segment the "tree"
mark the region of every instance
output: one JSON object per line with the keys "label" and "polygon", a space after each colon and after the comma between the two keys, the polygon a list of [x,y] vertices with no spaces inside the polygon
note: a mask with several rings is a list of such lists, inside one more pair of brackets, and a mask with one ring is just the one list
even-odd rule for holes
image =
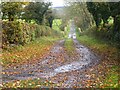
{"label": "tree", "polygon": [[110,11],[109,4],[106,2],[100,2],[99,5],[99,10],[101,17],[103,21],[103,26],[105,26],[105,24],[108,24],[108,21],[107,21],[110,16]]}
{"label": "tree", "polygon": [[53,14],[51,9],[50,9],[46,12],[45,17],[45,18],[47,22],[46,22],[48,25],[49,26],[52,28],[52,26],[54,18]]}
{"label": "tree", "polygon": [[101,22],[102,19],[104,23],[103,22],[103,26],[105,26],[105,23],[109,22],[107,21],[110,16],[112,16],[114,19],[114,29],[115,33],[117,30],[118,32],[120,28],[119,27],[119,23],[118,25],[120,18],[120,2],[87,2],[87,7],[89,11],[93,16],[96,23],[97,28]]}
{"label": "tree", "polygon": [[93,25],[93,17],[92,16],[87,9],[86,4],[87,3],[81,2],[69,2],[69,6],[68,4],[68,1],[67,4],[68,6],[66,6],[66,14],[67,12],[66,17],[70,19],[76,19],[74,20],[76,25],[76,26],[82,28],[80,29],[84,30]]}
{"label": "tree", "polygon": [[9,19],[7,20],[12,21],[16,18],[19,18],[19,16],[21,13],[23,6],[22,8],[23,3],[21,2],[3,2],[2,5],[2,12],[3,14],[2,19]]}
{"label": "tree", "polygon": [[101,16],[100,12],[99,3],[97,2],[87,2],[87,7],[90,13],[92,14],[95,21],[97,28],[101,22]]}
{"label": "tree", "polygon": [[51,4],[49,1],[48,3],[42,2],[30,2],[30,4],[29,5],[25,7],[25,12],[24,10],[23,18],[28,22],[30,22],[32,20],[36,21],[37,24],[42,24],[43,22],[44,16],[47,11],[49,8],[49,7]]}
{"label": "tree", "polygon": [[111,13],[111,15],[114,19],[114,32],[116,32],[120,31],[120,1],[118,2],[109,2],[109,6]]}

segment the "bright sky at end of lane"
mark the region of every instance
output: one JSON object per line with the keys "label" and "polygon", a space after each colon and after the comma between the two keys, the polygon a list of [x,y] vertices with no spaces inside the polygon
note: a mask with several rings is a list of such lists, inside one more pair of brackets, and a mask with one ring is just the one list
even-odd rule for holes
{"label": "bright sky at end of lane", "polygon": [[51,3],[52,1],[52,7],[63,7],[64,5],[64,0],[50,0]]}

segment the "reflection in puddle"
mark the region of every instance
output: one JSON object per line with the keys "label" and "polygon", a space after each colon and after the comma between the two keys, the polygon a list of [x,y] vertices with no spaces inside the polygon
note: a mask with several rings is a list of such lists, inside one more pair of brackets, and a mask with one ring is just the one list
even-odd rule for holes
{"label": "reflection in puddle", "polygon": [[80,69],[84,66],[88,64],[88,62],[71,62],[73,63],[69,64],[56,68],[54,71],[58,73],[71,71],[74,70]]}

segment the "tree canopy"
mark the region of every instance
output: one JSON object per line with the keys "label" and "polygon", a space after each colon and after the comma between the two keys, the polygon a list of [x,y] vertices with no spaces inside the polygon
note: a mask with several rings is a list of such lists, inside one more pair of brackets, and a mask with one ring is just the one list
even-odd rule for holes
{"label": "tree canopy", "polygon": [[22,7],[23,3],[21,2],[3,2],[2,5],[2,12],[3,14],[2,19],[9,19],[9,21],[13,21],[15,18],[19,18],[20,15],[22,11]]}
{"label": "tree canopy", "polygon": [[32,22],[30,21],[33,20],[38,24],[42,24],[44,19],[45,14],[46,14],[49,9],[49,6],[51,6],[51,3],[49,2],[3,2],[2,5],[2,12],[3,14],[2,19],[8,19],[10,21],[15,21],[13,20],[17,18],[19,19],[23,19],[28,22]]}
{"label": "tree canopy", "polygon": [[110,16],[112,16],[114,20],[114,31],[118,31],[119,30],[118,26],[119,28],[119,23],[118,23],[120,16],[120,2],[87,2],[87,7],[89,11],[93,16],[96,23],[97,28],[98,27],[102,21],[103,19],[104,24],[102,25],[105,25],[105,23],[109,22],[107,21]]}
{"label": "tree canopy", "polygon": [[39,24],[42,24],[44,17],[45,14],[49,8],[49,7],[51,4],[52,3],[38,2],[30,2],[30,4],[29,5],[25,7],[25,11],[23,15],[23,17],[26,21],[30,22],[28,21],[31,21],[31,19],[36,21],[38,25]]}

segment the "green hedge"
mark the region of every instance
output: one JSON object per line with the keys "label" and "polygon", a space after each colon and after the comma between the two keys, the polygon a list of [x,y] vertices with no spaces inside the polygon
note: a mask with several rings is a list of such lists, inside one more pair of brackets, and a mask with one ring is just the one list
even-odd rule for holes
{"label": "green hedge", "polygon": [[[105,41],[109,41],[111,43],[115,43],[119,45],[120,45],[120,31],[116,32],[114,32],[113,27],[112,25],[109,29],[108,27],[104,28],[105,27],[99,28],[93,27],[83,32],[81,32],[83,33],[78,35],[80,36],[81,35],[85,35],[94,36],[96,38],[101,39]],[[79,32],[78,29],[77,32]]]}
{"label": "green hedge", "polygon": [[5,48],[12,44],[19,45],[23,45],[32,41],[36,39],[34,38],[38,38],[42,36],[51,36],[51,35],[53,36],[57,33],[55,32],[49,27],[41,25],[29,24],[24,22],[16,21],[3,21],[2,24],[3,31],[2,36],[2,42],[3,48]]}

